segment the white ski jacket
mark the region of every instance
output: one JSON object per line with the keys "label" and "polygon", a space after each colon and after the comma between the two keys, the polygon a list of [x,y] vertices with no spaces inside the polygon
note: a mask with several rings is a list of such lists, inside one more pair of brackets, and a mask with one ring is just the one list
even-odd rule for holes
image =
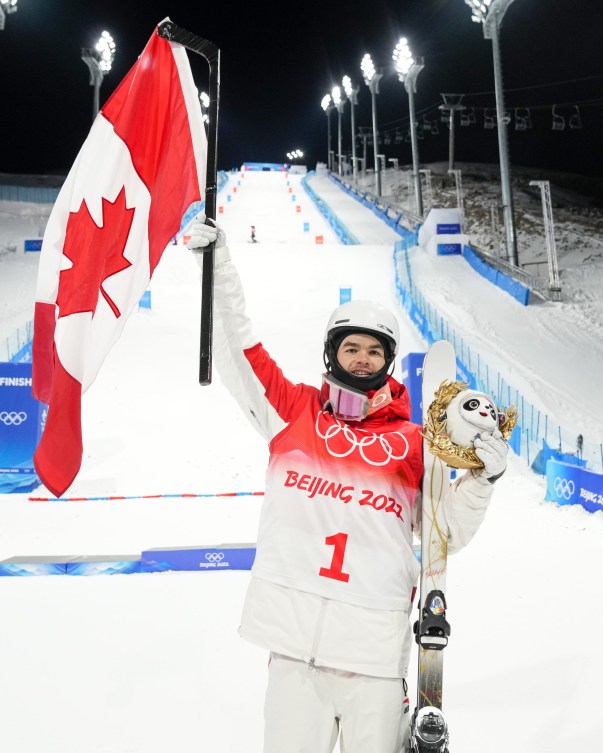
{"label": "white ski jacket", "polygon": [[[379,677],[406,677],[412,636],[409,619],[420,569],[411,544],[420,522],[420,486],[423,467],[420,428],[409,421],[407,390],[390,378],[392,402],[360,422],[343,423],[323,408],[327,396],[315,387],[289,382],[252,333],[240,280],[226,248],[216,249],[214,279],[214,362],[221,378],[256,429],[269,443],[270,455],[254,563],[239,631],[242,637],[270,651],[322,666]],[[483,520],[493,485],[468,472],[452,486],[445,502],[449,537],[448,552],[457,551],[469,541]]]}

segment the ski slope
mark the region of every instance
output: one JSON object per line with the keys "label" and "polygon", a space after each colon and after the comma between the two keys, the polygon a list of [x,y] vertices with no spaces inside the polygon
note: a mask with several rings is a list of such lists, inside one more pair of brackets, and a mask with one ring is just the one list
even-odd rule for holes
{"label": "ski slope", "polygon": [[[3,619],[0,624],[0,750],[18,753],[163,753],[167,749],[258,753],[262,751],[263,697],[267,674],[267,654],[238,638],[236,631],[249,573],[223,572],[68,577],[0,578]],[[449,561],[448,598],[452,636],[446,652],[444,706],[451,728],[451,750],[466,753],[556,753],[597,748],[603,727],[596,709],[603,659],[591,636],[603,617],[600,595],[603,588],[603,514],[544,503],[544,481],[513,457],[508,472],[498,483],[486,521],[471,544]],[[197,265],[182,245],[168,247],[152,282],[152,311],[135,311],[83,402],[84,460],[69,496],[89,496],[262,491],[267,448],[223,388],[218,374],[209,388],[197,385],[199,290]],[[318,384],[322,367],[322,336],[328,316],[339,301],[339,286],[351,286],[355,297],[377,298],[398,312],[406,351],[425,349],[395,298],[391,240],[384,237],[382,223],[370,212],[362,218],[365,246],[340,246],[299,186],[299,177],[290,176],[297,202],[292,201],[283,174],[248,173],[238,186],[233,178],[218,204],[225,206],[220,218],[245,287],[248,308],[256,332],[290,379]],[[146,548],[254,541],[261,498],[181,499],[47,503],[29,501],[27,495],[5,495],[0,501],[0,556],[54,554],[135,554]],[[2,257],[0,275],[2,289],[33,290],[30,283],[17,282],[33,270]],[[347,224],[358,218],[361,206],[345,195],[337,197],[339,217]],[[477,313],[469,305],[456,313],[468,331],[476,328]],[[472,302],[483,287],[492,301],[490,284],[476,280],[466,298]],[[523,366],[534,375],[540,371],[538,351]],[[249,244],[249,225],[255,224],[259,244]],[[501,336],[496,347],[502,358],[510,346]],[[34,304],[13,298],[12,311]],[[435,287],[441,296],[451,281],[442,279]]]}

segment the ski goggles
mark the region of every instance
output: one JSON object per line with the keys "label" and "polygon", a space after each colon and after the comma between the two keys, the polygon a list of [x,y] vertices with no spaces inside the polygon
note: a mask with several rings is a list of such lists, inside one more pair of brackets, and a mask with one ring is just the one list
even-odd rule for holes
{"label": "ski goggles", "polygon": [[329,385],[329,397],[325,407],[329,407],[336,418],[346,421],[361,421],[368,415],[369,407],[369,401],[366,393],[349,387],[336,379],[331,373],[323,375],[323,382]]}

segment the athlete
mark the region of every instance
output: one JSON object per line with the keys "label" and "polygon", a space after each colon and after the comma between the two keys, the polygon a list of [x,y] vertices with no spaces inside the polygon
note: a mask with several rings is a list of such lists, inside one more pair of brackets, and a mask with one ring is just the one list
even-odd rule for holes
{"label": "athlete", "polygon": [[[344,753],[402,753],[407,750],[410,715],[406,681],[412,634],[409,618],[420,569],[411,545],[420,520],[420,488],[423,469],[421,428],[409,421],[410,408],[407,390],[390,375],[400,345],[399,326],[394,314],[378,303],[352,300],[336,309],[328,321],[324,339],[325,370],[321,388],[289,382],[253,333],[245,312],[242,285],[230,258],[223,230],[200,217],[193,225],[189,245],[201,262],[203,249],[214,242],[214,361],[220,376],[254,426],[269,443],[270,453],[254,563],[239,630],[241,636],[271,652],[265,708],[264,753],[332,753],[338,737]],[[496,433],[484,432],[474,445],[485,467],[480,472],[468,471],[454,484],[445,500],[450,553],[466,545],[482,522],[492,493],[492,481],[505,470],[507,446]]]}

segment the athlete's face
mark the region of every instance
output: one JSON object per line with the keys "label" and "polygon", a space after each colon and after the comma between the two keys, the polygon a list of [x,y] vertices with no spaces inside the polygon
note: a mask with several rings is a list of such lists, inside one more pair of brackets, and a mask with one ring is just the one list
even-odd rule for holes
{"label": "athlete's face", "polygon": [[368,377],[381,370],[385,365],[385,357],[383,345],[375,338],[369,335],[357,333],[352,333],[344,338],[337,352],[337,359],[342,368],[358,377]]}

